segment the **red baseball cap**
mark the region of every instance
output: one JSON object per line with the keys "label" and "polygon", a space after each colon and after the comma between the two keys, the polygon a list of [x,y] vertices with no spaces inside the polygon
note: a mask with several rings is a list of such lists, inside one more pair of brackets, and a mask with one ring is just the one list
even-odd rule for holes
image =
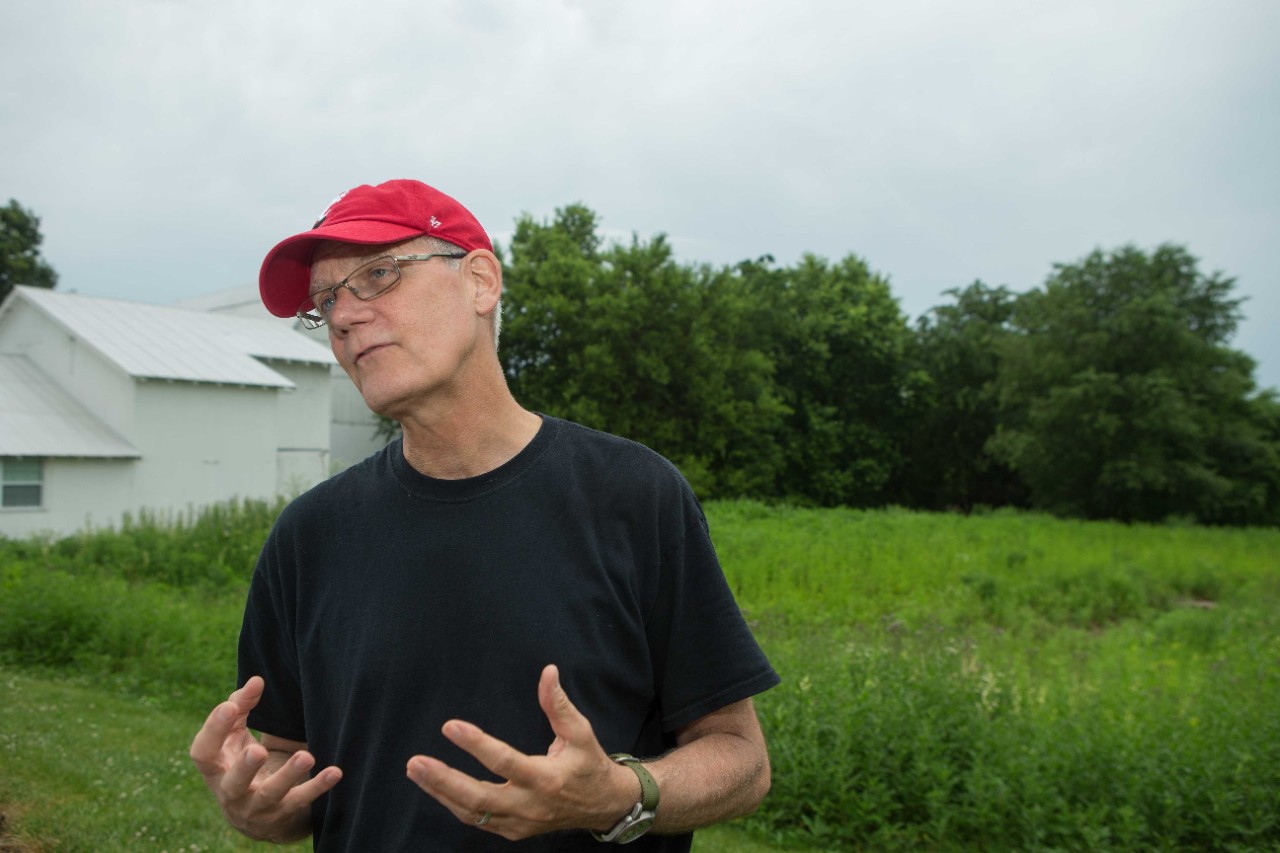
{"label": "red baseball cap", "polygon": [[292,317],[309,292],[311,259],[317,242],[326,241],[373,245],[398,242],[425,235],[436,237],[458,246],[468,252],[481,248],[492,251],[492,243],[475,217],[455,199],[419,181],[402,179],[389,181],[376,186],[362,185],[341,194],[326,209],[310,230],[287,238],[279,243],[267,254],[259,273],[260,295],[269,312],[278,317]]}

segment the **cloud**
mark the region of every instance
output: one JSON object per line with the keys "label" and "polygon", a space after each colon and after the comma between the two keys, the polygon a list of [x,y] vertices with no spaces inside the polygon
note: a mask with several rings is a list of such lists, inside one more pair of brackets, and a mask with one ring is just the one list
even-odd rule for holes
{"label": "cloud", "polygon": [[39,4],[9,4],[0,15],[0,46],[8,60],[0,97],[6,152],[0,171],[6,191],[42,216],[47,255],[69,290],[162,302],[253,280],[265,248],[308,223],[340,191],[359,183],[420,176],[464,200],[499,238],[522,211],[546,218],[558,206],[581,200],[600,213],[608,233],[667,233],[683,259],[724,264],[769,253],[787,264],[807,251],[834,258],[855,252],[890,277],[906,312],[917,315],[975,277],[1021,290],[1040,284],[1055,261],[1073,261],[1097,247],[1182,242],[1211,269],[1236,275],[1248,318],[1236,343],[1262,360],[1262,382],[1280,386],[1280,350],[1271,331],[1280,319],[1280,263],[1269,250],[1280,222],[1280,67],[1270,36],[1280,27],[1280,6],[1266,0],[1219,4],[1183,2],[1052,3],[1009,0],[791,3],[562,0],[497,2],[377,2],[358,9],[335,0],[201,3],[172,0],[47,0]]}

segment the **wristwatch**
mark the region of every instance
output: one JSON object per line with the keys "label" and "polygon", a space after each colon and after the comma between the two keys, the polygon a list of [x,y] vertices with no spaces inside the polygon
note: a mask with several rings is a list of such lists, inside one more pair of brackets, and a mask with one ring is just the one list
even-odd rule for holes
{"label": "wristwatch", "polygon": [[650,772],[646,769],[638,758],[627,754],[617,753],[609,756],[614,762],[630,767],[636,774],[641,784],[642,796],[629,813],[625,816],[611,829],[604,833],[591,832],[596,841],[625,844],[638,839],[650,829],[655,819],[659,800],[659,792],[657,784]]}

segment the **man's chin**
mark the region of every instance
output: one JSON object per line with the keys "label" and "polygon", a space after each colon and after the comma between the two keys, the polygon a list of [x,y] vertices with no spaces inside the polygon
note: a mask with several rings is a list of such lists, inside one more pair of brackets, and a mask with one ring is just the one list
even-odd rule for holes
{"label": "man's chin", "polygon": [[368,388],[359,388],[361,395],[367,407],[375,414],[394,420],[399,421],[405,407],[403,401],[397,396],[386,392],[378,393],[378,389]]}

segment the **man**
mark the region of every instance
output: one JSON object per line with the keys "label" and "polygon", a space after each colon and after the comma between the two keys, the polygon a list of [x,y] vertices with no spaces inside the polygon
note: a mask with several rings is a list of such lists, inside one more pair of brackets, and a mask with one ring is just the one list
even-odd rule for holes
{"label": "man", "polygon": [[317,851],[510,850],[591,851],[602,841],[636,841],[636,850],[688,851],[693,829],[753,811],[769,788],[769,757],[750,698],[779,681],[745,625],[720,571],[697,500],[671,463],[638,444],[523,409],[509,393],[496,351],[503,271],[483,228],[459,202],[415,180],[355,188],[336,199],[312,229],[282,241],[266,257],[260,275],[261,296],[271,313],[327,326],[333,351],[371,409],[399,421],[403,439],[298,498],[280,516],[255,567],[239,647],[240,688],[213,711],[191,745],[191,755],[231,824],[253,838],[290,842],[312,834]]}

